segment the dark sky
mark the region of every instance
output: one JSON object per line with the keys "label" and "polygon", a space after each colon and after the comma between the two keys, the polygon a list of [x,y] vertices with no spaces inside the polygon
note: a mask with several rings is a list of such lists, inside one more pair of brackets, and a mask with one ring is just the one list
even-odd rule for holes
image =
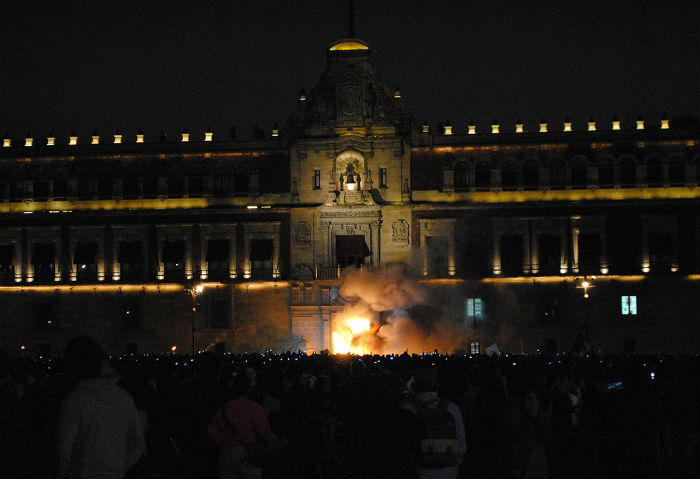
{"label": "dark sky", "polygon": [[[3,0],[0,4],[0,133],[22,138],[28,131],[39,137],[51,132],[62,142],[72,129],[87,137],[96,127],[105,137],[118,128],[129,137],[142,128],[151,139],[164,127],[173,138],[185,127],[197,138],[210,125],[220,140],[234,124],[241,137],[248,137],[257,123],[268,132],[274,122],[283,125],[294,105],[299,88],[311,89],[324,69],[327,45],[347,35],[347,1],[216,1],[50,2]],[[371,43],[375,67],[389,88],[399,84],[408,108],[418,123],[427,120],[434,124],[450,119],[456,131],[462,131],[471,117],[483,128],[497,117],[507,132],[519,116],[532,127],[544,117],[557,129],[566,116],[582,126],[591,115],[607,126],[614,115],[625,121],[641,115],[656,124],[664,113],[672,118],[700,111],[700,4],[697,0],[536,2],[412,1],[355,1],[355,36]]]}

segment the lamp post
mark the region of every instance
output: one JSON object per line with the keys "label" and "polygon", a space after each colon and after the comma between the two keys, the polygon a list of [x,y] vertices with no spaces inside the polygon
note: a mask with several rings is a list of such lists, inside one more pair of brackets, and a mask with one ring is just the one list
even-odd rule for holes
{"label": "lamp post", "polygon": [[191,354],[194,356],[195,352],[196,319],[197,309],[198,304],[197,301],[197,296],[204,291],[204,286],[201,284],[195,284],[193,283],[186,286],[186,292],[190,295],[191,299],[191,309],[192,313],[191,318]]}
{"label": "lamp post", "polygon": [[588,290],[594,287],[593,280],[597,279],[594,275],[590,279],[586,276],[583,277],[585,278],[576,280],[576,287],[585,291],[583,295],[585,307],[584,308],[584,318],[583,322],[584,328],[584,333],[586,340],[589,340],[589,321],[588,321],[590,314],[590,306],[588,300],[590,297]]}

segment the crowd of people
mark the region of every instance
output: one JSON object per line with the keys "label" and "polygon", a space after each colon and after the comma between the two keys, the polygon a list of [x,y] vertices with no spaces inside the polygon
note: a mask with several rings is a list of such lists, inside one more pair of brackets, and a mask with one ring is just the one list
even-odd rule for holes
{"label": "crowd of people", "polygon": [[[587,355],[449,355],[434,353],[365,356],[291,353],[279,354],[128,354],[103,357],[87,337],[61,357],[12,358],[0,350],[0,469],[5,477],[81,477],[87,466],[79,458],[111,451],[111,475],[94,477],[156,478],[161,477],[365,478],[456,477],[656,477],[662,475],[698,477],[700,430],[700,360],[699,356]],[[433,412],[443,409],[452,415],[457,432],[454,466],[425,467],[425,428],[420,415],[426,403]],[[110,431],[108,437],[124,443],[117,452],[103,441],[99,429],[84,426],[89,419]],[[253,439],[261,439],[265,446],[261,462],[253,464]],[[106,417],[101,408],[117,411]]]}

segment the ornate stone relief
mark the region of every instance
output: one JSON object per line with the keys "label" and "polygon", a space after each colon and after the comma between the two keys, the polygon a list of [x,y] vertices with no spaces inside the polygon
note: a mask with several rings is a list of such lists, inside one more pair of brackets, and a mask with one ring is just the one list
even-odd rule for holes
{"label": "ornate stone relief", "polygon": [[399,219],[392,224],[392,241],[395,246],[404,247],[409,246],[410,240],[409,229],[409,225],[405,219]]}
{"label": "ornate stone relief", "polygon": [[306,247],[311,246],[311,229],[309,224],[305,222],[300,222],[295,225],[294,230],[294,242],[295,246],[302,247]]}

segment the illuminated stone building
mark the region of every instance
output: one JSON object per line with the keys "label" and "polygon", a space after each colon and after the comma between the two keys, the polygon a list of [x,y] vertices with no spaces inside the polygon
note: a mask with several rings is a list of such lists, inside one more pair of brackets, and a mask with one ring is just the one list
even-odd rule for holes
{"label": "illuminated stone building", "polygon": [[296,108],[282,129],[275,127],[269,136],[250,140],[218,139],[210,131],[157,139],[95,134],[90,138],[4,138],[0,153],[0,345],[7,350],[43,353],[62,348],[67,339],[78,332],[95,335],[111,350],[146,351],[178,350],[329,349],[333,314],[342,307],[338,280],[345,268],[379,269],[397,264],[431,293],[427,312],[469,326],[463,348],[475,351],[496,340],[506,349],[533,353],[537,348],[568,350],[578,334],[586,335],[594,346],[614,351],[623,349],[697,351],[700,217],[698,207],[698,127],[666,121],[601,124],[592,120],[587,124],[494,125],[487,131],[415,123],[404,109],[400,91],[381,82],[372,65],[370,48],[360,40],[343,40],[329,47],[327,69],[314,89],[299,94]]}

